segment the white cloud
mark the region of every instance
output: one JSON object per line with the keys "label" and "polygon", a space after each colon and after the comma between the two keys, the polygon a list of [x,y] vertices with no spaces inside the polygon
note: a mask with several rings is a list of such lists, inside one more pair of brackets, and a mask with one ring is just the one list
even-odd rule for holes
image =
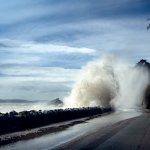
{"label": "white cloud", "polygon": [[[89,0],[80,2],[71,0],[67,1],[57,2],[54,0],[52,4],[47,1],[41,2],[39,1],[31,2],[31,0],[21,1],[15,0],[9,3],[3,0],[0,0],[1,3],[0,8],[1,11],[0,16],[1,21],[0,26],[1,31],[0,40],[0,76],[0,98],[11,98],[40,99],[49,99],[65,95],[69,91],[71,86],[77,79],[80,74],[80,70],[76,69],[66,69],[55,67],[30,67],[33,66],[58,66],[62,63],[63,68],[67,64],[78,64],[78,68],[82,67],[81,64],[81,60],[85,63],[94,57],[107,53],[113,53],[122,57],[125,57],[129,60],[133,60],[136,62],[141,58],[150,59],[149,49],[150,45],[150,40],[149,36],[150,34],[146,29],[147,24],[146,20],[147,16],[143,12],[140,16],[140,9],[137,12],[137,8],[143,8],[144,3],[139,0],[133,6],[129,6],[131,1],[125,0],[115,3],[114,1],[106,0],[94,3]],[[89,56],[90,58],[80,59],[84,56]],[[65,68],[76,68],[70,65]],[[129,15],[123,10],[129,10]],[[60,57],[57,55],[64,54]],[[45,40],[45,44],[41,42]],[[9,39],[2,39],[5,37]],[[39,42],[32,42],[34,41],[41,41]],[[22,66],[23,67],[17,67],[15,66]],[[62,57],[66,57],[63,60]]]}
{"label": "white cloud", "polygon": [[16,98],[32,100],[50,100],[58,97],[62,98],[67,95],[70,91],[75,81],[78,80],[80,74],[80,70],[76,69],[65,69],[61,68],[41,67],[10,67],[12,68],[6,67],[4,67],[0,69],[0,73],[4,75],[3,77],[0,77],[0,98],[9,98],[11,99]]}
{"label": "white cloud", "polygon": [[21,55],[23,56],[19,56],[16,58],[11,57],[13,58],[6,58],[2,61],[0,63],[1,65],[10,64],[16,64],[29,65],[33,63],[33,62],[37,62],[41,61],[42,58],[39,56],[27,56]]}
{"label": "white cloud", "polygon": [[80,64],[86,62],[82,62],[82,60],[86,61],[91,58],[96,56],[96,50],[91,48],[81,47],[71,47],[71,46],[47,43],[40,43],[29,41],[22,41],[7,39],[0,39],[0,57],[1,61],[0,62],[0,66],[6,66],[10,65],[14,66],[16,65],[29,66],[48,66],[59,67],[68,68],[66,67],[72,68],[81,68]]}
{"label": "white cloud", "polygon": [[[68,53],[78,52],[93,55],[97,55],[97,52],[101,54],[106,53],[113,53],[124,56],[128,59],[129,58],[133,60],[137,61],[137,53],[141,57],[150,58],[148,51],[150,46],[149,33],[146,28],[147,25],[146,16],[142,16],[127,18],[116,18],[115,20],[111,18],[90,19],[85,21],[64,23],[53,26],[42,24],[35,29],[37,32],[31,31],[30,35],[33,38],[48,36],[53,36],[54,41],[52,41],[55,45],[44,44],[40,44],[36,46],[33,43],[29,44],[29,50],[30,52],[34,51],[35,47],[38,49],[42,49],[39,47],[44,47],[45,51],[50,52],[55,48],[56,52],[65,51]],[[72,33],[75,38],[71,40],[61,38],[61,39],[57,41],[61,35],[66,33]],[[62,46],[60,45],[72,45],[70,46]],[[37,50],[37,52],[42,52],[42,50]],[[80,48],[74,48],[78,46]]]}
{"label": "white cloud", "polygon": [[[56,67],[1,67],[0,69],[0,73],[6,75],[6,77],[1,78],[3,79],[21,81],[19,80],[24,81],[29,80],[27,81],[36,80],[43,81],[60,82],[71,82],[75,81],[78,77],[80,72],[80,69],[67,69]],[[3,82],[2,80],[1,82]]]}

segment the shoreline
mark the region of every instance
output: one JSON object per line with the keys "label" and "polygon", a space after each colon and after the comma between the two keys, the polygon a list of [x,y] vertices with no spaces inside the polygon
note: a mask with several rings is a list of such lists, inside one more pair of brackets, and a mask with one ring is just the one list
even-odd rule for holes
{"label": "shoreline", "polygon": [[[141,122],[141,126],[143,124],[143,120],[142,123],[138,118],[142,118],[145,120],[143,116],[150,116],[146,114],[148,113],[137,112],[133,111],[134,112],[115,111],[117,112],[110,113],[106,113],[102,115],[95,116],[91,118],[87,117],[88,118],[78,119],[57,124],[54,125],[58,130],[59,126],[62,130],[58,131],[54,131],[54,129],[50,128],[55,132],[51,133],[48,133],[48,130],[45,135],[33,138],[21,140],[17,142],[15,142],[5,145],[1,146],[0,149],[4,150],[29,149],[35,150],[40,149],[69,149],[69,146],[71,150],[83,148],[88,149],[89,145],[91,148],[91,150],[95,147],[99,146],[99,144],[102,145],[117,134],[121,132],[129,126],[127,125],[133,124],[137,120]],[[131,136],[135,134],[129,134],[126,136]],[[37,133],[35,129],[31,131]],[[47,129],[47,127],[51,127],[53,126],[46,126]],[[146,122],[150,120],[149,118]],[[135,126],[133,126],[133,130]],[[36,135],[35,133],[33,136]]]}
{"label": "shoreline", "polygon": [[[47,134],[51,134],[67,130],[68,128],[73,126],[77,124],[84,123],[89,120],[91,120],[95,118],[106,117],[104,116],[109,116],[109,114],[112,114],[116,112],[107,112],[102,114],[87,117],[76,119],[75,119],[68,121],[61,122],[44,126],[35,128],[33,129],[21,131],[7,134],[0,135],[0,148],[9,144],[24,140],[28,140],[36,138]],[[137,117],[131,117],[133,118],[126,119],[119,121],[118,122],[111,125],[107,125],[107,126],[102,128],[103,131],[104,128],[105,132],[107,128],[109,131],[115,127],[120,124],[125,124],[123,123],[128,122],[133,120]],[[142,114],[148,114],[149,112],[150,111],[144,110]],[[101,128],[99,129],[100,131],[101,129]]]}
{"label": "shoreline", "polygon": [[106,113],[107,112],[111,112],[113,111],[112,108],[91,107],[89,107],[83,108],[85,107],[81,108],[68,108],[64,109],[46,110],[47,111],[43,110],[36,111],[34,110],[28,111],[23,111],[18,113],[14,111],[7,113],[0,113],[0,135],[22,131],[28,130],[44,126],[50,125],[61,122],[68,121],[75,119],[83,118],[97,115]]}

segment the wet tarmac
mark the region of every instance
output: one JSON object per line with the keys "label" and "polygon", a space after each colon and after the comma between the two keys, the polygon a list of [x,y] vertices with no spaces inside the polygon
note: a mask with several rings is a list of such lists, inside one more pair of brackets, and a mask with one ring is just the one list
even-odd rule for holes
{"label": "wet tarmac", "polygon": [[[70,127],[63,131],[49,134],[36,138],[28,140],[21,141],[4,146],[0,148],[0,150],[25,150],[29,149],[36,150],[65,149],[70,149],[70,145],[72,150],[73,149],[82,149],[87,148],[87,146],[94,145],[92,149],[100,149],[103,147],[99,147],[103,145],[104,150],[105,148],[105,142],[109,142],[110,138],[112,137],[121,131],[121,129],[125,129],[124,125],[125,126],[126,126],[130,123],[128,122],[121,124],[119,122],[120,122],[127,119],[136,117],[142,114],[140,113],[142,112],[131,111],[121,112],[123,111],[119,111],[108,115],[104,115],[94,119],[89,120],[83,123],[78,124]],[[113,125],[115,129],[115,133],[111,131],[109,131],[109,128],[112,129]],[[98,139],[103,135],[106,135],[107,138],[102,139]],[[99,132],[100,132],[100,133],[95,136],[93,135],[97,133]],[[137,122],[133,123],[133,127],[134,129],[134,124],[137,124],[135,123]],[[124,133],[128,134],[124,130],[123,135]],[[118,123],[119,123],[119,127],[116,124]],[[101,140],[102,142],[103,143],[97,141]],[[102,133],[102,135],[101,131],[106,131]],[[82,139],[84,139],[84,142],[82,142]],[[99,145],[96,143],[102,143]],[[132,123],[132,122],[133,121],[129,122]],[[142,122],[144,121],[143,119]]]}

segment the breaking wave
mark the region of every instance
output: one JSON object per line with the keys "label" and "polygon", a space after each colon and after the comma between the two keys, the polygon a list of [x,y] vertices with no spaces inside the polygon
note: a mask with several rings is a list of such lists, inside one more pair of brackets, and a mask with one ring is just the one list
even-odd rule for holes
{"label": "breaking wave", "polygon": [[144,92],[149,82],[149,74],[147,70],[145,68],[141,67],[137,67],[129,65],[128,63],[122,62],[114,57],[110,56],[102,58],[103,59],[93,61],[89,63],[84,67],[82,69],[81,77],[77,83],[74,86],[69,96],[64,98],[65,106],[66,107],[86,107],[95,106],[108,107],[112,106],[116,109],[125,109],[136,108],[141,107],[143,102],[144,96]]}

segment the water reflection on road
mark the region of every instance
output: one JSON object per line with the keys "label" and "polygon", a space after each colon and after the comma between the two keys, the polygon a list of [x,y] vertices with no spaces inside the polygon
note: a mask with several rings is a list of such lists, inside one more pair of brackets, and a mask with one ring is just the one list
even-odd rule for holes
{"label": "water reflection on road", "polygon": [[29,149],[36,150],[44,150],[51,149],[57,147],[57,146],[70,141],[77,138],[82,135],[90,133],[95,130],[108,125],[111,125],[120,121],[137,116],[141,114],[141,112],[131,111],[121,112],[123,111],[119,111],[114,113],[89,120],[84,123],[81,123],[68,128],[65,130],[60,132],[48,134],[34,139],[26,140],[17,142],[0,148],[0,150],[25,150]]}

